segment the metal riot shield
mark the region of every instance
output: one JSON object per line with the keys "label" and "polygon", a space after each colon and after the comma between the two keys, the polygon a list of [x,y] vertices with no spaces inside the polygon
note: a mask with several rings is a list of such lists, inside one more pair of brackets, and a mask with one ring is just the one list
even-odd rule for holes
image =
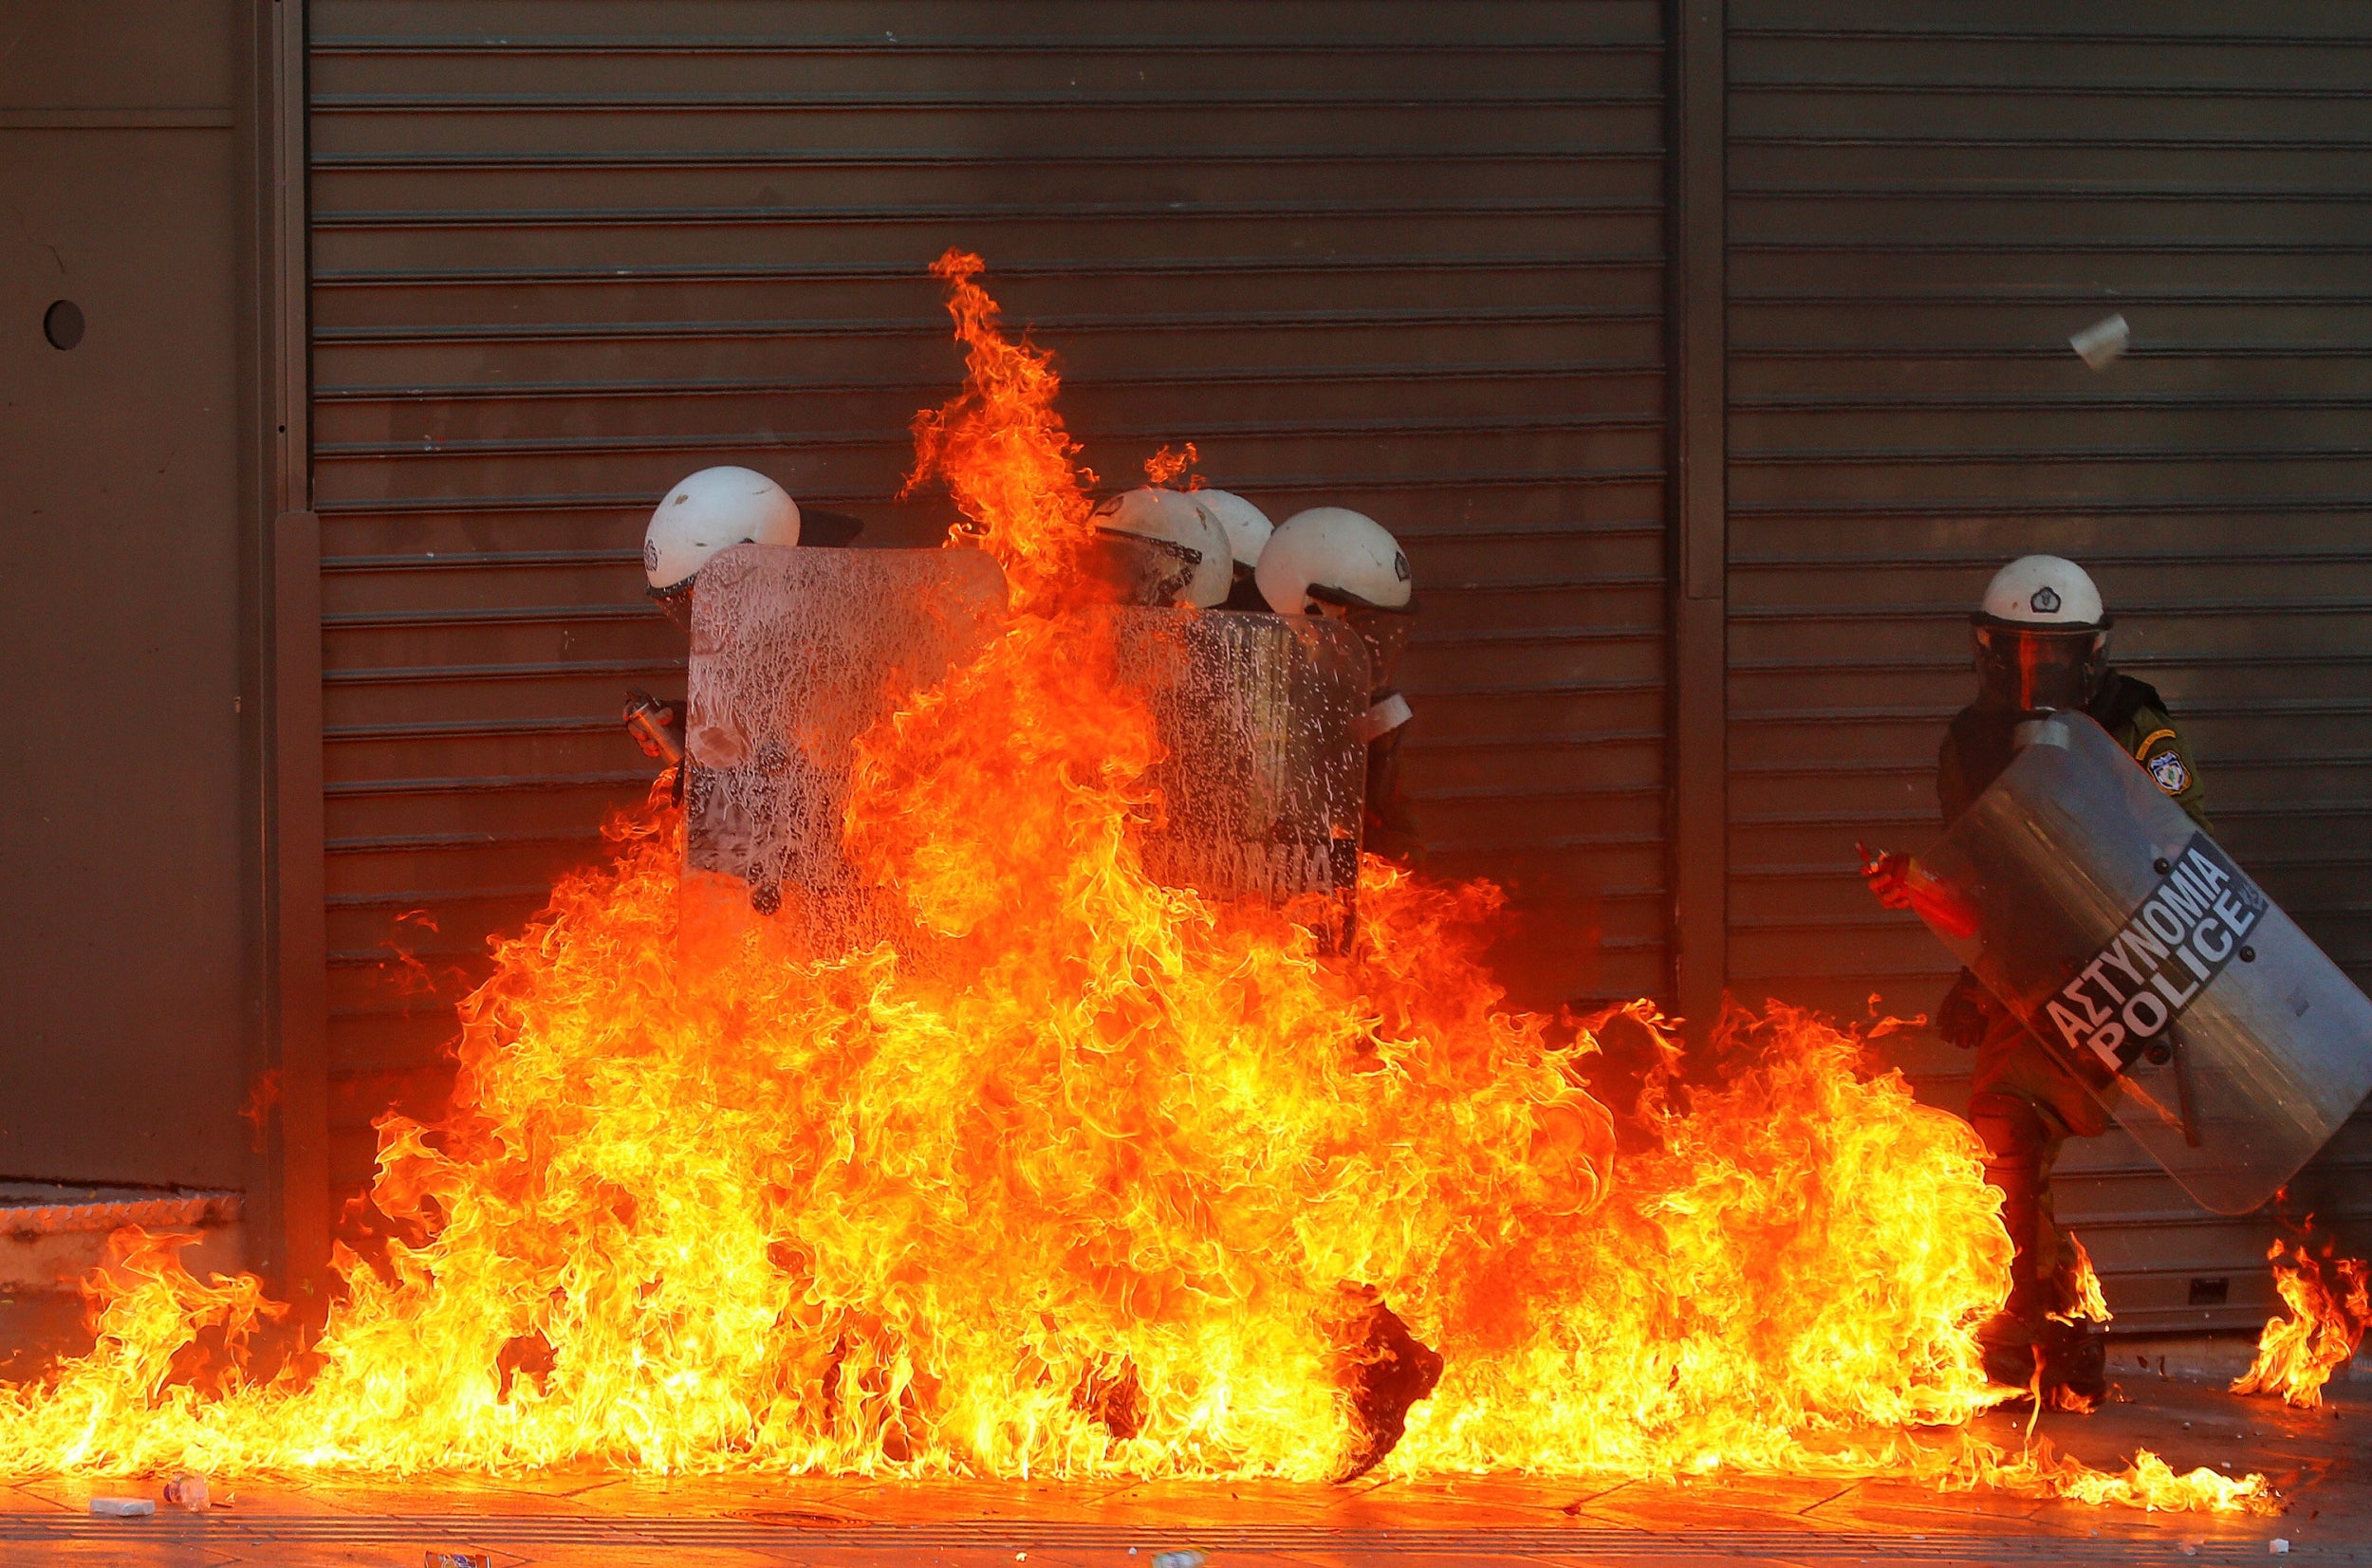
{"label": "metal riot shield", "polygon": [[1912,864],[1914,904],[1937,936],[2084,1080],[2136,1139],[2209,1210],[2233,1215],[2255,1209],[2297,1172],[2372,1091],[2372,1004],[2092,719],[2063,712],[2034,723],[2030,740],[1937,846]]}
{"label": "metal riot shield", "polygon": [[1369,676],[1365,647],[1348,627],[1330,619],[1242,612],[1115,608],[1118,679],[1144,693],[1168,753],[1150,777],[1164,801],[1163,814],[1142,840],[1147,874],[1166,886],[1191,887],[1214,899],[1259,899],[1280,904],[1306,894],[1325,895],[1336,902],[1336,941],[1351,936],[1365,781],[1365,747],[1358,728],[1368,703]]}
{"label": "metal riot shield", "polygon": [[985,645],[1006,615],[1006,583],[994,560],[976,548],[874,549],[741,545],[717,554],[700,573],[694,603],[687,722],[686,927],[705,935],[747,930],[754,913],[805,951],[830,955],[871,943],[904,926],[892,899],[855,875],[842,849],[842,829],[857,737]]}

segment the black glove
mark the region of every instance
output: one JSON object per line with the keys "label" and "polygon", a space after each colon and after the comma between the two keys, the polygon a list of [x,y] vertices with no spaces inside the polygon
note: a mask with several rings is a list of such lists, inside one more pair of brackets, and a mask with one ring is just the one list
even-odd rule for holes
{"label": "black glove", "polygon": [[1982,1042],[2002,1008],[1970,970],[1962,969],[1937,1007],[1935,1027],[1940,1037],[1961,1049],[1974,1049]]}

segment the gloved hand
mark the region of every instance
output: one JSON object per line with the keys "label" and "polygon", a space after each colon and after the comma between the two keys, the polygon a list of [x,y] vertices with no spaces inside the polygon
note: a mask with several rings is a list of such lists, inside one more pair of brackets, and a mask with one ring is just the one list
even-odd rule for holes
{"label": "gloved hand", "polygon": [[1999,1010],[1999,1005],[1971,971],[1963,968],[1937,1006],[1935,1024],[1937,1035],[1961,1049],[1974,1049],[1982,1042]]}
{"label": "gloved hand", "polygon": [[1899,852],[1879,854],[1873,859],[1866,849],[1857,844],[1863,858],[1862,872],[1870,890],[1884,908],[1907,911],[1913,907],[1909,887],[1911,856]]}
{"label": "gloved hand", "polygon": [[640,688],[629,688],[622,716],[625,729],[646,756],[672,766],[683,760],[685,734],[684,704],[680,701],[669,704],[660,703]]}

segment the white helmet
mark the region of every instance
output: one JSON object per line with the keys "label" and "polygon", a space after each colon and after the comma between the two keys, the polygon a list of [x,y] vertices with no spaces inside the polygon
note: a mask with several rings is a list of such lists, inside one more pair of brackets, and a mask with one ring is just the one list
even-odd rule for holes
{"label": "white helmet", "polygon": [[2002,567],[1992,579],[1984,594],[1979,616],[1983,620],[2011,627],[2056,628],[2069,631],[2097,629],[2107,625],[2102,599],[2090,577],[2076,563],[2052,555],[2036,554],[2022,557]]}
{"label": "white helmet", "polygon": [[1413,602],[1413,581],[1407,559],[1388,531],[1362,514],[1345,508],[1326,507],[1303,510],[1276,527],[1257,562],[1256,583],[1267,603],[1279,614],[1313,614],[1317,603],[1406,611]]}
{"label": "white helmet", "polygon": [[1227,537],[1234,563],[1246,573],[1255,568],[1261,554],[1273,530],[1273,524],[1258,507],[1239,496],[1222,489],[1206,489],[1190,492],[1190,497],[1219,524]]}
{"label": "white helmet", "polygon": [[1147,486],[1111,497],[1097,506],[1091,517],[1097,532],[1108,538],[1150,544],[1156,563],[1145,579],[1145,592],[1160,603],[1182,602],[1199,608],[1213,608],[1227,600],[1232,581],[1232,563],[1227,535],[1221,525],[1184,491]]}
{"label": "white helmet", "polygon": [[1977,669],[1986,701],[2021,711],[2082,708],[2093,699],[2105,677],[2110,621],[2096,587],[2083,568],[2055,555],[2029,555],[2011,563],[1994,575],[1972,621]]}
{"label": "white helmet", "polygon": [[652,593],[662,596],[679,593],[713,555],[732,545],[748,543],[795,546],[800,537],[800,511],[795,502],[771,479],[746,467],[721,466],[702,470],[678,482],[654,511],[646,529],[642,559]]}

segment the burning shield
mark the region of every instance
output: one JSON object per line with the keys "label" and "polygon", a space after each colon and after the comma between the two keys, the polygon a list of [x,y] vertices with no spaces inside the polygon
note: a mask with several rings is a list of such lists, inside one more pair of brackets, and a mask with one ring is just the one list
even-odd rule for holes
{"label": "burning shield", "polygon": [[841,845],[856,738],[984,645],[1006,614],[1006,582],[994,560],[977,549],[895,550],[743,545],[720,553],[701,571],[694,606],[687,725],[686,907],[704,915],[785,914],[810,950],[840,951],[885,933],[880,892],[853,873]]}
{"label": "burning shield", "polygon": [[1168,753],[1152,774],[1164,812],[1144,838],[1147,874],[1166,885],[1191,887],[1216,899],[1252,898],[1280,903],[1308,893],[1335,898],[1346,937],[1355,892],[1366,752],[1357,727],[1368,702],[1369,668],[1360,637],[1336,620],[1253,613],[1126,608],[1115,611],[1119,678],[1144,693]]}
{"label": "burning shield", "polygon": [[2372,1004],[2097,724],[2080,713],[2058,713],[2034,724],[2032,740],[1913,871],[1915,905],[1937,935],[2086,1083],[2123,1126],[2209,1210],[2234,1215],[2255,1209],[2311,1158],[2372,1089]]}

